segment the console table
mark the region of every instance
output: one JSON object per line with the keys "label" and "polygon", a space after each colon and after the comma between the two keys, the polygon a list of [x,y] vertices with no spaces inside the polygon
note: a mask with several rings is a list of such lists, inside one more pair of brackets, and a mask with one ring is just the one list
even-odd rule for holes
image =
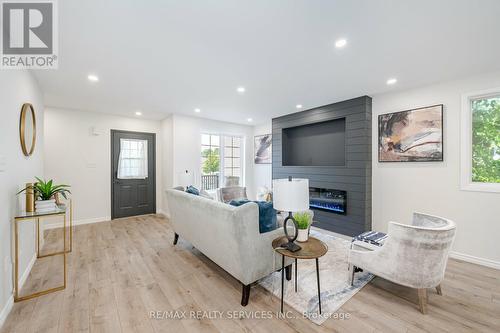
{"label": "console table", "polygon": [[283,236],[272,241],[272,246],[275,251],[282,255],[281,289],[281,313],[283,313],[284,293],[284,280],[285,270],[284,268],[285,256],[291,258],[295,259],[295,292],[297,292],[297,263],[298,259],[315,259],[316,263],[317,286],[318,290],[319,314],[322,314],[321,306],[320,287],[319,264],[319,258],[326,254],[328,251],[328,247],[325,243],[318,239],[313,237],[309,237],[307,242],[300,242],[301,249],[295,252],[293,252],[281,247],[283,245],[288,242],[287,237]]}
{"label": "console table", "polygon": [[[14,218],[15,257],[14,258],[14,273],[15,277],[14,286],[14,301],[18,302],[30,299],[65,289],[66,285],[67,265],[66,254],[72,251],[72,222],[72,202],[70,199],[69,204],[69,248],[67,248],[66,236],[67,234],[67,220],[66,215],[68,210],[65,205],[58,206],[58,208],[49,212],[19,212]],[[51,256],[62,255],[63,257],[63,285],[57,287],[51,288],[20,297],[19,293],[19,224],[23,221],[36,220],[36,236],[37,258],[43,258]],[[45,254],[40,254],[40,219],[55,216],[63,216],[63,250],[61,251]]]}

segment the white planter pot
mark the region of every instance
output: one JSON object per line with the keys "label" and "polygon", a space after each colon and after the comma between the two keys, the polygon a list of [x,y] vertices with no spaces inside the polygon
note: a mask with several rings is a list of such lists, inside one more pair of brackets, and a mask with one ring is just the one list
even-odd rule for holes
{"label": "white planter pot", "polygon": [[57,207],[55,203],[55,199],[52,199],[48,200],[37,200],[35,203],[35,211],[38,212],[46,212],[55,210]]}
{"label": "white planter pot", "polygon": [[298,229],[298,235],[296,240],[299,242],[306,242],[308,241],[308,237],[309,231],[308,229]]}

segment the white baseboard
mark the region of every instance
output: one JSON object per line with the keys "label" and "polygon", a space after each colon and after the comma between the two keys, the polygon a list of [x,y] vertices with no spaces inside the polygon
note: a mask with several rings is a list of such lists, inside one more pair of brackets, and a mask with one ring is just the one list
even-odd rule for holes
{"label": "white baseboard", "polygon": [[456,259],[471,263],[472,263],[488,267],[500,270],[500,262],[488,259],[473,256],[466,254],[461,253],[452,251],[451,253],[450,251],[450,257]]}
{"label": "white baseboard", "polygon": [[[87,219],[75,220],[73,222],[73,226],[88,224],[103,222],[112,220],[110,216],[106,216],[104,217],[100,217]],[[60,228],[63,226],[63,222],[58,221],[56,222],[43,224],[43,230],[47,230],[56,228]]]}
{"label": "white baseboard", "polygon": [[0,328],[2,327],[4,323],[14,304],[14,298],[11,294],[6,303],[2,309],[0,313]]}
{"label": "white baseboard", "polygon": [[[13,294],[11,294],[6,303],[0,312],[0,328],[2,327],[7,317],[12,309],[14,302],[14,298]],[[30,273],[35,263],[37,258],[37,254],[35,253],[34,253],[27,266],[25,270],[21,276],[19,280],[19,289],[21,289],[29,276]]]}
{"label": "white baseboard", "polygon": [[162,210],[158,210],[157,213],[158,214],[165,216],[166,218],[170,218],[170,214],[169,214]]}
{"label": "white baseboard", "polygon": [[19,289],[21,289],[29,276],[30,273],[37,258],[37,253],[34,253],[32,258],[31,259],[22,275],[20,276],[19,281]]}

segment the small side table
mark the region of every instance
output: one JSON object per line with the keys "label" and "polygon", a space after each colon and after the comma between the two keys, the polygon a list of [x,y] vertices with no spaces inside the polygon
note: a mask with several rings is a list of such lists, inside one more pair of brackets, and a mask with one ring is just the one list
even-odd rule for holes
{"label": "small side table", "polygon": [[[65,289],[66,287],[67,263],[66,258],[66,254],[72,251],[72,203],[70,200],[70,206],[69,210],[70,216],[70,239],[69,250],[66,245],[67,225],[66,215],[67,211],[66,206],[58,206],[57,210],[42,213],[38,212],[21,212],[14,217],[15,256],[14,269],[15,276],[14,287],[14,301],[18,302],[30,299]],[[63,255],[63,285],[20,297],[19,294],[19,230],[18,223],[28,220],[35,220],[37,225],[37,258],[42,258],[50,256]],[[63,250],[58,252],[42,255],[40,253],[40,219],[46,217],[50,217],[53,216],[63,216]]]}
{"label": "small side table", "polygon": [[293,252],[280,247],[289,241],[285,236],[284,236],[273,240],[272,245],[273,249],[278,253],[282,255],[281,289],[281,313],[283,313],[284,299],[284,282],[285,268],[284,270],[285,257],[293,258],[295,261],[295,292],[297,292],[297,263],[298,259],[315,259],[316,263],[316,269],[318,293],[319,310],[319,314],[322,314],[321,305],[320,287],[319,264],[319,258],[325,255],[328,251],[328,247],[325,243],[314,237],[309,237],[307,242],[300,243],[301,250]]}

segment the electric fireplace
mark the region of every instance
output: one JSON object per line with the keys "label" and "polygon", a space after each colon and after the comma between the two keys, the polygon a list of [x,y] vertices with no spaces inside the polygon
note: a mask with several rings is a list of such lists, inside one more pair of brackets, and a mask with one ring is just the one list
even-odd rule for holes
{"label": "electric fireplace", "polygon": [[330,212],[338,214],[346,215],[347,193],[346,191],[329,189],[310,187],[309,190],[309,204],[311,209],[319,209]]}

